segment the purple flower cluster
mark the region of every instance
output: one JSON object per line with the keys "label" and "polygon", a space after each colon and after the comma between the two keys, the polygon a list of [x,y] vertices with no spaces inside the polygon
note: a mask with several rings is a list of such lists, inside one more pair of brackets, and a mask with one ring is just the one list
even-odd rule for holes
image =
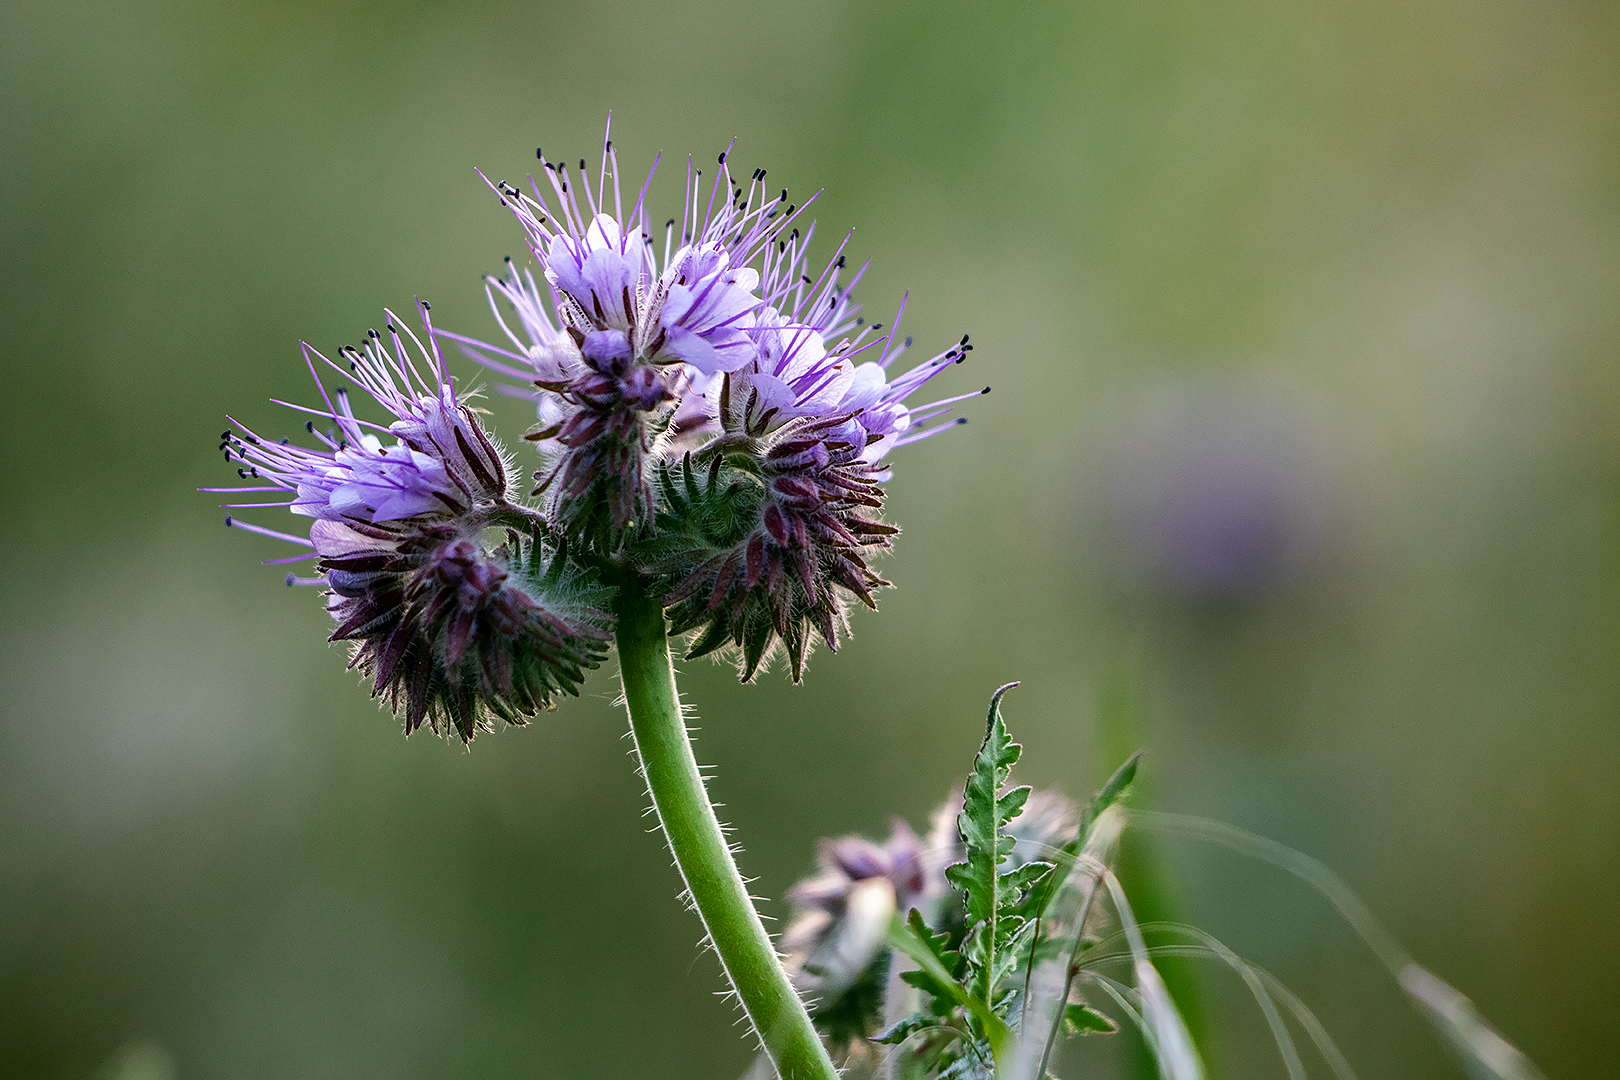
{"label": "purple flower cluster", "polygon": [[[487,285],[492,308],[509,347],[443,331],[483,364],[520,382],[508,391],[534,399],[540,423],[529,436],[546,457],[534,494],[547,496],[547,515],[571,536],[583,537],[664,578],[664,594],[676,631],[697,630],[692,655],[733,645],[745,680],[778,649],[786,655],[796,682],[815,634],[835,650],[847,628],[845,597],[873,606],[873,591],[887,584],[867,562],[897,530],[879,519],[889,451],[943,431],[954,404],[989,388],[914,406],[907,399],[972,349],[967,337],[909,369],[896,364],[912,345],[894,325],[866,324],[850,295],[862,272],[843,282],[848,236],[813,274],[809,253],[816,226],[801,224],[814,196],[799,206],[767,187],[763,168],[741,181],[730,173],[728,146],[710,180],[688,159],[681,213],[655,232],[646,203],[653,173],[627,208],[610,139],[594,175],[583,158],[575,171],[540,154],[546,184],[492,185],[522,225],[541,273],[510,271]],[[709,479],[731,493],[736,527],[726,536],[676,515],[658,484],[691,453],[700,467],[719,461]],[[677,538],[695,531],[704,535],[682,548]]]}
{"label": "purple flower cluster", "polygon": [[[576,688],[606,652],[612,591],[630,581],[661,598],[674,633],[692,632],[689,656],[731,647],[747,680],[773,655],[784,655],[797,682],[816,636],[835,649],[848,630],[847,601],[871,605],[884,582],[869,563],[898,530],[881,519],[889,451],[940,432],[960,395],[913,407],[910,396],[973,348],[966,339],[908,369],[898,363],[911,341],[861,318],[844,279],[848,238],[812,273],[806,207],[768,190],[763,168],[736,182],[723,153],[711,179],[688,160],[680,213],[655,234],[646,204],[653,174],[627,204],[610,139],[596,168],[541,159],[546,183],[490,185],[522,225],[539,272],[514,267],[486,288],[506,346],[436,329],[424,302],[420,337],[389,312],[385,331],[329,357],[302,347],[322,404],[288,406],[306,415],[306,440],[269,439],[233,419],[220,444],[243,484],[215,490],[277,499],[229,504],[232,510],[283,508],[314,523],[305,537],[230,518],[227,523],[302,545],[315,573],[288,582],[326,587],[337,640],[353,642],[352,658],[412,731],[424,723],[468,737],[497,719],[518,722]],[[447,338],[516,383],[500,389],[534,401],[539,424],[526,436],[543,458],[526,498],[515,488],[513,465],[452,381],[439,341]],[[354,389],[327,389],[334,374]]]}
{"label": "purple flower cluster", "polygon": [[[586,672],[605,656],[607,617],[584,598],[567,568],[541,566],[544,526],[537,514],[511,502],[510,465],[475,413],[457,394],[434,337],[426,303],[420,306],[427,344],[388,313],[386,338],[371,330],[363,346],[343,348],[341,365],[304,344],[305,359],[326,408],[279,403],[313,417],[304,424],[316,447],[269,440],[233,420],[220,445],[244,484],[211,492],[280,494],[283,501],[227,504],[230,510],[281,507],[313,521],[307,539],[231,518],[226,523],[311,549],[282,563],[315,558],[316,577],[288,576],[288,584],[326,585],[330,613],[338,624],[328,640],[353,642],[352,663],[374,679],[374,689],[413,730],[425,723],[469,740],[495,717],[515,724],[555,704],[556,693],[575,693]],[[347,389],[327,390],[321,369],[348,377],[391,421],[385,425],[358,417]],[[509,529],[507,543],[490,552],[481,542],[484,529],[497,524],[530,525],[527,538]]]}

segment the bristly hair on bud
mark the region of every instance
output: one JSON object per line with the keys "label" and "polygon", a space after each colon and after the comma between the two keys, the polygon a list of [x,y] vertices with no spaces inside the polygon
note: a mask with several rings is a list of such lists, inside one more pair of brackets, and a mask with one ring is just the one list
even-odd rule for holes
{"label": "bristly hair on bud", "polygon": [[643,568],[664,578],[664,599],[674,634],[700,630],[687,652],[693,658],[730,645],[738,650],[740,676],[747,682],[778,647],[786,655],[794,682],[799,681],[816,632],[835,650],[848,627],[844,595],[875,607],[872,591],[887,584],[865,561],[898,530],[870,516],[882,503],[874,466],[859,459],[859,449],[831,435],[836,420],[804,420],[783,428],[754,452],[731,459],[719,452],[719,440],[704,452],[708,468],[695,471],[691,455],[660,473],[661,512],[657,534],[636,549]]}
{"label": "bristly hair on bud", "polygon": [[441,735],[453,732],[467,742],[497,719],[520,726],[540,710],[554,710],[558,694],[576,695],[586,672],[604,660],[609,639],[608,591],[569,565],[561,550],[548,554],[537,530],[527,536],[508,529],[506,543],[491,551],[452,524],[426,524],[411,528],[322,521],[311,533],[331,592],[330,611],[340,624],[328,640],[355,642],[351,662],[374,680],[373,697],[382,697],[403,720],[407,734],[426,723]]}

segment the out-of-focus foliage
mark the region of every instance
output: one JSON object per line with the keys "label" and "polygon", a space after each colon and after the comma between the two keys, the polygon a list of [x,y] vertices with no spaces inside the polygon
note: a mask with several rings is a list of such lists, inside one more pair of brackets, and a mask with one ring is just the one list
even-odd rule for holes
{"label": "out-of-focus foliage", "polygon": [[[1620,364],[1620,14],[1612,5],[1542,0],[971,5],[232,5],[17,0],[0,33],[0,295],[6,374],[0,442],[11,568],[0,580],[0,1074],[75,1079],[118,1068],[132,1045],[178,1077],[736,1076],[748,1066],[712,961],[691,959],[699,927],[671,899],[679,884],[644,820],[607,674],[555,714],[462,751],[427,737],[404,740],[342,664],[314,595],[282,588],[275,543],[226,531],[198,487],[231,478],[213,446],[227,407],[262,425],[306,388],[295,345],[353,342],[380,306],[428,297],[441,326],[494,334],[478,281],[522,240],[473,167],[516,182],[539,146],[590,152],[610,107],[623,160],[727,143],[797,193],[826,185],[818,217],[876,263],[860,288],[876,320],[909,288],[908,330],[977,344],[958,390],[994,384],[967,427],[896,458],[889,509],[906,530],[877,571],[897,585],[798,689],[693,662],[683,683],[756,892],[775,898],[810,866],[815,837],[878,830],[893,812],[919,821],[958,774],[987,689],[1019,677],[1023,781],[1089,792],[1113,762],[1095,750],[1094,689],[1122,664],[1137,672],[1158,801],[1270,834],[1338,868],[1426,967],[1442,973],[1551,1076],[1581,1076],[1620,1054],[1620,848]],[[1444,1053],[1350,936],[1307,894],[1261,868],[1171,845],[1192,918],[1309,1000],[1364,1076],[1443,1076]],[[1236,1077],[1275,1069],[1274,1049],[1238,982],[1211,975],[1210,1065]],[[1063,1071],[1111,1068],[1114,1039],[1071,1042]],[[499,431],[528,423],[520,403],[489,399]]]}

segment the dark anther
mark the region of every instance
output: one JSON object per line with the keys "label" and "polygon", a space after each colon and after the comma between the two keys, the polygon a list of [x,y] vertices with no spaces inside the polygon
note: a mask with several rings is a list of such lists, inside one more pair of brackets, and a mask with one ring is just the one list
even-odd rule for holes
{"label": "dark anther", "polygon": [[718,155],[718,163],[724,166],[726,159],[727,153],[723,152]]}
{"label": "dark anther", "polygon": [[612,144],[611,140],[606,140],[604,147],[604,152],[610,152],[612,148]]}
{"label": "dark anther", "polygon": [[903,343],[904,347],[911,347],[913,338],[909,336],[905,338]]}
{"label": "dark anther", "polygon": [[581,172],[585,172],[587,168],[586,160],[582,158],[579,166]]}
{"label": "dark anther", "polygon": [[675,223],[675,219],[671,218],[666,223],[666,230],[671,229]]}
{"label": "dark anther", "polygon": [[537,146],[536,153],[537,160],[543,160],[543,152],[541,148]]}
{"label": "dark anther", "polygon": [[882,323],[875,323],[871,328],[875,331],[881,330],[883,325]]}
{"label": "dark anther", "polygon": [[313,434],[314,426],[313,421],[306,421],[306,431]]}
{"label": "dark anther", "polygon": [[368,334],[371,338],[376,339],[380,337],[380,336],[374,328],[368,330]]}
{"label": "dark anther", "polygon": [[798,239],[800,234],[799,229],[795,227],[790,234],[790,239],[794,240]]}
{"label": "dark anther", "polygon": [[966,345],[969,339],[969,334],[964,334],[961,339],[960,344]]}
{"label": "dark anther", "polygon": [[290,587],[294,585],[295,579],[295,575],[292,573],[288,573],[285,578],[285,584]]}
{"label": "dark anther", "polygon": [[839,269],[845,268],[846,262],[846,257],[840,254],[835,267]]}
{"label": "dark anther", "polygon": [[421,300],[420,302],[423,309],[426,310],[430,310],[431,306],[429,302],[425,300]]}
{"label": "dark anther", "polygon": [[220,437],[223,440],[229,440],[232,435],[232,431],[228,429],[223,431]]}
{"label": "dark anther", "polygon": [[780,201],[786,202],[788,198],[788,190],[784,188],[782,191]]}
{"label": "dark anther", "polygon": [[230,527],[234,524],[232,516],[227,515],[225,518],[225,526]]}
{"label": "dark anther", "polygon": [[981,395],[991,393],[991,387],[987,386],[981,391]]}

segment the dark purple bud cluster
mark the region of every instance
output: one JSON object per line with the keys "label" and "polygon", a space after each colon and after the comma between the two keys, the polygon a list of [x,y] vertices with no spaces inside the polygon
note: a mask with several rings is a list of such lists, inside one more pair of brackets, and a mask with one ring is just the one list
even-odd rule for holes
{"label": "dark purple bud cluster", "polygon": [[317,568],[324,572],[332,593],[331,610],[340,623],[329,640],[355,642],[351,664],[374,679],[373,696],[383,697],[411,732],[426,723],[442,735],[453,729],[464,741],[489,728],[493,718],[520,725],[541,709],[554,709],[558,693],[575,693],[586,672],[606,656],[606,617],[569,591],[561,559],[549,570],[539,565],[540,538],[509,534],[507,544],[491,552],[452,524],[418,524],[409,527],[354,524],[317,530],[317,545],[325,549]]}
{"label": "dark purple bud cluster", "polygon": [[883,501],[879,467],[860,458],[860,449],[846,441],[847,417],[799,420],[784,427],[767,440],[733,449],[736,483],[758,485],[757,497],[739,505],[746,528],[741,534],[674,578],[665,599],[676,632],[702,629],[689,654],[698,656],[728,644],[739,649],[742,678],[750,679],[778,642],[787,656],[794,682],[799,681],[816,631],[835,652],[848,628],[845,596],[875,608],[873,590],[890,584],[873,572],[867,560],[899,531],[876,518]]}

